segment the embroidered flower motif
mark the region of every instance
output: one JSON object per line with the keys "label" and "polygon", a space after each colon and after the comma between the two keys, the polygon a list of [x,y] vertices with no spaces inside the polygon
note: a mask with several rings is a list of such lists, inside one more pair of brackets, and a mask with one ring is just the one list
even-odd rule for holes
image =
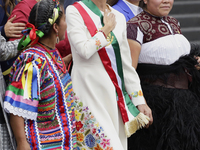
{"label": "embroidered flower motif", "polygon": [[80,150],[80,148],[78,147],[74,148],[72,149],[74,150]]}
{"label": "embroidered flower motif", "polygon": [[106,150],[113,150],[113,147],[107,147]]}
{"label": "embroidered flower motif", "polygon": [[93,134],[97,133],[96,132],[96,128],[93,128],[92,131]]}
{"label": "embroidered flower motif", "polygon": [[106,146],[110,146],[110,139],[102,139],[104,140],[100,143],[103,147],[104,149]]}
{"label": "embroidered flower motif", "polygon": [[95,142],[99,143],[102,141],[98,140]]}
{"label": "embroidered flower motif", "polygon": [[138,93],[139,96],[143,96],[143,92],[140,90]]}
{"label": "embroidered flower motif", "polygon": [[97,132],[96,137],[99,138],[99,134]]}
{"label": "embroidered flower motif", "polygon": [[131,93],[132,97],[137,97],[138,96],[138,92],[133,92]]}
{"label": "embroidered flower motif", "polygon": [[82,125],[81,121],[77,122],[76,123],[76,128],[78,132],[83,126],[83,123]]}
{"label": "embroidered flower motif", "polygon": [[109,150],[113,150],[113,148],[108,146],[110,146],[110,140],[111,139],[107,140],[107,135],[105,134],[103,129],[95,118],[93,114],[90,112],[88,107],[84,107],[83,103],[78,100],[75,100],[76,105],[75,106],[75,110],[74,114],[76,119],[77,120],[73,122],[74,128],[74,130],[78,131],[78,133],[76,133],[77,141],[76,139],[76,144],[78,148],[78,149],[75,150],[86,150],[90,149],[97,150],[104,150],[108,149]]}
{"label": "embroidered flower motif", "polygon": [[85,139],[85,141],[86,145],[90,148],[93,148],[95,145],[95,139],[92,134],[88,134]]}
{"label": "embroidered flower motif", "polygon": [[100,40],[96,40],[96,46],[98,46],[98,48],[101,44]]}
{"label": "embroidered flower motif", "polygon": [[77,134],[77,139],[79,142],[83,142],[84,138],[84,135],[81,133],[77,133],[76,136]]}
{"label": "embroidered flower motif", "polygon": [[77,121],[79,121],[81,114],[81,113],[76,110],[75,111],[75,117]]}
{"label": "embroidered flower motif", "polygon": [[99,145],[98,143],[96,148],[95,146],[94,149],[96,150],[103,150]]}
{"label": "embroidered flower motif", "polygon": [[103,138],[104,137],[104,133],[102,133],[100,137]]}
{"label": "embroidered flower motif", "polygon": [[97,127],[99,127],[99,123],[98,122],[94,125]]}
{"label": "embroidered flower motif", "polygon": [[80,132],[84,132],[84,129],[82,128],[81,127]]}
{"label": "embroidered flower motif", "polygon": [[101,129],[96,130],[98,131],[99,134],[101,131]]}
{"label": "embroidered flower motif", "polygon": [[99,38],[95,38],[95,44],[97,47],[96,48],[97,50],[101,48],[102,47],[101,44],[100,40],[97,39]]}
{"label": "embroidered flower motif", "polygon": [[89,109],[90,108],[86,107],[82,110],[84,111],[88,111]]}

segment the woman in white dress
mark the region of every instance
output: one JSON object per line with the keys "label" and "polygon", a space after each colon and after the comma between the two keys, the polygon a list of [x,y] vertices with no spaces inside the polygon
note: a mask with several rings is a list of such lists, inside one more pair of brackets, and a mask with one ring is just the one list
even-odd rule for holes
{"label": "woman in white dress", "polygon": [[[151,111],[147,105],[143,96],[138,76],[135,70],[131,65],[131,60],[130,51],[126,36],[126,22],[123,15],[106,4],[106,0],[84,0],[66,8],[66,12],[67,30],[72,52],[73,59],[72,78],[74,91],[82,103],[88,107],[105,132],[106,136],[110,139],[106,142],[110,147],[105,147],[106,143],[95,144],[91,143],[86,145],[91,148],[92,148],[122,150],[127,150],[127,137],[133,134],[136,130],[145,125],[148,127],[153,121]],[[90,136],[91,141],[96,138],[94,134],[93,136]],[[141,122],[138,120],[138,118],[142,118]],[[137,120],[142,124],[137,124]],[[84,145],[79,143],[80,147]]]}

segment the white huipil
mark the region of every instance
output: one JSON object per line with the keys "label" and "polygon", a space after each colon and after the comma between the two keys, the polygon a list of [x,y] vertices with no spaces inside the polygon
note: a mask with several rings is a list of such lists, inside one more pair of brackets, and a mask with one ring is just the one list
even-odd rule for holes
{"label": "white huipil", "polygon": [[[117,103],[116,91],[114,86],[108,74],[105,69],[99,56],[98,52],[101,46],[109,49],[112,45],[106,46],[108,43],[104,36],[102,32],[99,32],[94,36],[92,38],[80,14],[77,9],[73,6],[67,6],[66,13],[67,31],[72,53],[73,58],[72,81],[73,88],[76,95],[82,101],[84,105],[88,106],[90,110],[93,114],[99,123],[103,128],[106,134],[111,140],[111,144],[115,150],[127,150],[127,138],[125,134],[124,126],[119,109]],[[140,81],[138,76],[135,70],[131,65],[132,64],[129,45],[128,47],[126,28],[126,22],[124,16],[120,13],[109,6],[109,8],[115,15],[117,24],[113,31],[118,41],[122,60],[122,64],[124,76],[124,80],[126,91],[130,95],[136,91],[141,91]],[[90,16],[98,29],[102,28],[101,27],[100,17],[93,13],[86,5],[81,2],[79,2],[82,6],[87,12]],[[144,96],[133,97],[132,100],[135,106],[141,104],[145,104]],[[110,50],[112,51],[112,47]]]}

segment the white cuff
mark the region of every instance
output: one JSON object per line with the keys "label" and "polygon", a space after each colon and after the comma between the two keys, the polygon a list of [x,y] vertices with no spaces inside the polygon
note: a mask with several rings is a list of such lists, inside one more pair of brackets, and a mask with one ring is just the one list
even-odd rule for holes
{"label": "white cuff", "polygon": [[145,100],[143,96],[138,96],[136,97],[132,97],[132,101],[135,106],[141,105],[142,104],[146,104]]}
{"label": "white cuff", "polygon": [[11,113],[18,116],[25,118],[23,119],[37,120],[37,113],[25,110],[24,109],[12,106],[10,103],[5,101],[4,104],[4,108],[7,113]]}

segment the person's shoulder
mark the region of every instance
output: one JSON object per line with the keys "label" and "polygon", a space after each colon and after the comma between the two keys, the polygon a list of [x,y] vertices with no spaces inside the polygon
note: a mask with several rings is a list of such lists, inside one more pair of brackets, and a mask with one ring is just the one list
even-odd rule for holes
{"label": "person's shoulder", "polygon": [[119,11],[119,10],[123,10],[122,9],[119,4],[119,2],[116,3],[116,4],[111,7]]}
{"label": "person's shoulder", "polygon": [[[141,19],[141,18],[143,14],[143,10],[142,12],[130,19],[127,23],[137,24]],[[145,21],[144,19],[143,21]]]}
{"label": "person's shoulder", "polygon": [[66,8],[66,16],[68,13],[72,13],[77,11],[76,6],[75,8],[76,3],[82,4],[79,2],[75,2],[74,4],[70,5],[69,4]]}
{"label": "person's shoulder", "polygon": [[38,2],[35,0],[22,0],[16,5],[28,5],[29,6],[34,5]]}
{"label": "person's shoulder", "polygon": [[120,12],[120,11],[113,8],[114,7],[109,6],[109,8],[110,8],[112,13],[115,14],[116,17],[122,18],[126,19],[125,18],[124,14]]}
{"label": "person's shoulder", "polygon": [[13,10],[14,12],[15,10],[26,11],[28,9],[32,9],[32,7],[38,2],[35,0],[23,0],[21,1],[17,4]]}
{"label": "person's shoulder", "polygon": [[175,23],[175,24],[179,24],[179,21],[175,18],[171,16],[166,16],[165,18],[169,21]]}
{"label": "person's shoulder", "polygon": [[21,60],[27,63],[35,61],[46,62],[46,56],[45,51],[38,47],[32,46],[34,47],[30,47],[24,50],[23,51],[19,56],[20,60]]}

